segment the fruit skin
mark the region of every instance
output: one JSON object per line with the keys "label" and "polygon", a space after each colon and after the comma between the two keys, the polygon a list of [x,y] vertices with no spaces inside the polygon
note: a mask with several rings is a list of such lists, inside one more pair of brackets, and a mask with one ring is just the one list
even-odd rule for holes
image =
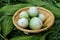
{"label": "fruit skin", "polygon": [[42,21],[46,20],[45,19],[45,15],[41,13],[40,15],[39,13],[39,19]]}
{"label": "fruit skin", "polygon": [[23,11],[19,14],[19,18],[29,18],[29,16],[27,12]]}
{"label": "fruit skin", "polygon": [[34,17],[38,15],[38,9],[35,7],[30,7],[28,11],[29,15],[32,17]]}
{"label": "fruit skin", "polygon": [[19,18],[27,18],[30,22],[30,18],[27,12],[23,11],[19,14]]}
{"label": "fruit skin", "polygon": [[26,18],[22,18],[18,20],[17,23],[20,27],[25,28],[28,26],[28,20]]}
{"label": "fruit skin", "polygon": [[33,17],[30,21],[30,25],[29,26],[30,28],[35,30],[36,29],[40,29],[42,26],[42,21],[37,17]]}

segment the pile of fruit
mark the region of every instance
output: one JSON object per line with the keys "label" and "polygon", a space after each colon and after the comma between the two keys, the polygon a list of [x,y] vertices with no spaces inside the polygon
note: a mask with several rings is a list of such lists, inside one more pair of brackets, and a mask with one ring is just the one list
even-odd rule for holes
{"label": "pile of fruit", "polygon": [[[29,27],[31,29],[40,29],[42,27],[43,23],[45,20],[45,15],[43,13],[39,13],[39,11],[37,7],[30,7],[28,11],[26,12],[27,11],[23,11],[19,14],[19,18],[17,22],[17,23],[20,27],[25,28]],[[28,27],[28,25],[29,25],[29,26]]]}

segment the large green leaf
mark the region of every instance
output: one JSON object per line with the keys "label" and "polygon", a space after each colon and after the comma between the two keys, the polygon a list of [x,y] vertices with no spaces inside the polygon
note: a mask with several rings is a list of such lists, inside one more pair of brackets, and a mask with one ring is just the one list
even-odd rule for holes
{"label": "large green leaf", "polygon": [[15,37],[9,40],[45,40],[46,36],[53,31],[49,31],[49,32],[42,34],[44,33],[33,34],[35,35],[23,36]]}
{"label": "large green leaf", "polygon": [[23,36],[21,37],[16,37],[9,40],[31,40],[31,37],[33,36]]}
{"label": "large green leaf", "polygon": [[53,13],[56,18],[60,18],[60,9],[56,7],[49,4],[50,3],[45,2],[45,6],[44,7],[52,12],[53,12]]}
{"label": "large green leaf", "polygon": [[41,0],[30,0],[29,3],[34,5],[37,6],[44,6],[44,2]]}
{"label": "large green leaf", "polygon": [[4,36],[5,37],[12,31],[13,27],[12,21],[12,17],[6,16],[3,21],[2,24],[2,33]]}
{"label": "large green leaf", "polygon": [[33,6],[30,4],[18,4],[14,5],[11,5],[5,6],[0,9],[0,13],[4,14],[5,15],[13,15],[18,9],[29,6]]}
{"label": "large green leaf", "polygon": [[56,3],[56,6],[60,8],[60,3]]}

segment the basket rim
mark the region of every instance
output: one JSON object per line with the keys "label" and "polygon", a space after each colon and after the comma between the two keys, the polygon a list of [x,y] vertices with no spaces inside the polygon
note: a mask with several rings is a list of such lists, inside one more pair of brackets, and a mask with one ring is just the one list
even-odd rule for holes
{"label": "basket rim", "polygon": [[51,14],[53,13],[48,10],[42,7],[36,7],[39,8],[44,9],[45,10],[50,13],[50,14],[53,18],[53,22],[52,22],[51,26],[43,28],[43,29],[34,30],[30,30],[22,28],[16,25],[16,23],[14,21],[16,14],[21,10],[28,8],[31,8],[29,7],[25,7],[23,8],[22,8],[16,11],[16,12],[13,16],[12,21],[13,19],[13,24],[14,24],[16,28],[22,31],[30,33],[36,33],[47,30],[53,25],[55,17],[53,16],[55,15]]}

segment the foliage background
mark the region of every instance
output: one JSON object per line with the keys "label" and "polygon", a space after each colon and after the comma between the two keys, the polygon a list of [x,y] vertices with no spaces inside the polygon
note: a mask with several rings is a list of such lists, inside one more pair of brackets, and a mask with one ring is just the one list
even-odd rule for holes
{"label": "foliage background", "polygon": [[[60,0],[0,0],[0,40],[60,40]],[[48,9],[48,10],[50,10],[51,12],[53,12],[54,15],[55,15],[55,22],[51,29],[50,30],[36,34],[25,35],[24,33],[16,29],[15,26],[12,24],[12,20],[9,20],[12,19],[12,17],[16,10],[18,10],[19,8],[26,7],[26,6],[41,6]],[[7,27],[7,29],[5,29],[4,27]],[[9,31],[6,30],[10,29]],[[10,26],[12,26],[12,28]],[[10,19],[7,18],[10,18]],[[7,19],[8,19],[8,22]],[[7,25],[10,25],[10,26]],[[20,5],[22,5],[20,6]],[[27,5],[25,6],[25,5]],[[10,22],[11,21],[11,23]],[[4,25],[2,26],[2,25]],[[11,6],[12,5],[12,6]],[[10,29],[11,28],[11,29]],[[7,31],[7,32],[6,32]]]}

